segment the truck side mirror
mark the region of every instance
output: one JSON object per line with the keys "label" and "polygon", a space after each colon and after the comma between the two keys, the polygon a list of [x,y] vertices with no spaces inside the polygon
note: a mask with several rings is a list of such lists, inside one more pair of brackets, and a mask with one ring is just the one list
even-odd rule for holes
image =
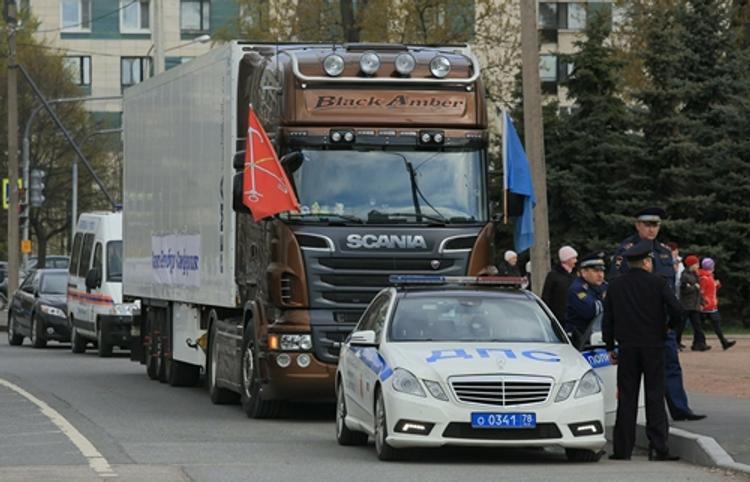
{"label": "truck side mirror", "polygon": [[245,160],[246,152],[245,150],[240,150],[235,153],[233,159],[233,168],[236,170],[240,170],[244,169]]}
{"label": "truck side mirror", "polygon": [[282,166],[289,175],[293,174],[297,170],[299,169],[305,160],[305,155],[300,151],[294,151],[288,153],[281,157],[280,162]]}
{"label": "truck side mirror", "polygon": [[88,272],[85,279],[85,284],[87,292],[89,292],[99,287],[101,283],[101,278],[99,272],[99,270],[95,268],[91,268]]}
{"label": "truck side mirror", "polygon": [[233,210],[238,213],[250,214],[249,208],[244,204],[242,200],[243,196],[243,175],[245,174],[241,171],[233,175],[233,181],[232,204]]}

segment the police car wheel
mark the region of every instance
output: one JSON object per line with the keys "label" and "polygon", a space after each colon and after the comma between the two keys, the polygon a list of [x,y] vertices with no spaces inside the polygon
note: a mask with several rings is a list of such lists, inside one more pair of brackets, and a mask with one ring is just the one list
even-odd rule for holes
{"label": "police car wheel", "polygon": [[376,395],[375,410],[375,447],[378,458],[383,461],[387,461],[398,460],[400,454],[398,450],[387,444],[388,428],[387,417],[385,405],[381,389],[378,388]]}
{"label": "police car wheel", "polygon": [[368,440],[368,434],[350,429],[346,426],[345,419],[347,414],[346,403],[342,383],[338,382],[336,392],[337,396],[336,415],[336,434],[338,445],[347,446],[359,446],[366,445]]}
{"label": "police car wheel", "polygon": [[576,449],[566,448],[565,450],[567,458],[569,462],[580,462],[584,463],[589,462],[598,462],[600,459],[603,453],[602,451],[595,451],[583,449]]}

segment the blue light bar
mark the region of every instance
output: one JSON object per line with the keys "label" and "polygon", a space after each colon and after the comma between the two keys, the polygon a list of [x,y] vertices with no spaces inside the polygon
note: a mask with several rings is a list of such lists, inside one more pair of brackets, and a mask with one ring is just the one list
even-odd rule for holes
{"label": "blue light bar", "polygon": [[480,285],[521,286],[526,280],[520,277],[482,276],[454,276],[432,275],[390,275],[389,280],[390,284],[397,285],[434,285],[449,284]]}

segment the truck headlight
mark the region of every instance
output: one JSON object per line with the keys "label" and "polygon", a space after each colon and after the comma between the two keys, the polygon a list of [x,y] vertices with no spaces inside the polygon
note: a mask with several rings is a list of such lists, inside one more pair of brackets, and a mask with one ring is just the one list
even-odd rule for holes
{"label": "truck headlight", "polygon": [[435,381],[427,380],[423,380],[424,383],[431,395],[436,399],[444,401],[448,401],[448,398],[440,383]]}
{"label": "truck headlight", "polygon": [[279,341],[278,345],[281,350],[288,351],[309,351],[312,347],[312,340],[310,334],[283,334],[278,336]]}
{"label": "truck headlight", "polygon": [[417,378],[410,372],[402,368],[398,368],[393,371],[392,386],[394,390],[404,393],[409,394],[423,398],[427,397]]}
{"label": "truck headlight", "polygon": [[430,70],[434,77],[442,79],[446,77],[450,73],[451,69],[451,64],[448,58],[442,55],[438,55],[431,60],[430,65]]}
{"label": "truck headlight", "polygon": [[569,381],[561,384],[554,402],[561,402],[567,400],[573,391],[574,388],[577,381]]}
{"label": "truck headlight", "polygon": [[601,392],[601,386],[599,378],[593,370],[590,370],[584,374],[579,383],[578,388],[576,391],[575,398],[581,398],[587,396],[593,395]]}
{"label": "truck headlight", "polygon": [[66,314],[60,309],[59,308],[47,305],[42,304],[41,303],[40,308],[42,312],[48,315],[62,318],[66,318]]}

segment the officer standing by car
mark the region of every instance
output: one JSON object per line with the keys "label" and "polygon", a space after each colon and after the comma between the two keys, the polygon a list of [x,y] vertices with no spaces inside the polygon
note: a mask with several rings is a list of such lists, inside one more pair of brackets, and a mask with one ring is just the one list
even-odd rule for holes
{"label": "officer standing by car", "polygon": [[588,343],[593,328],[600,323],[603,312],[603,302],[607,288],[607,284],[604,280],[605,262],[605,253],[600,251],[585,255],[580,261],[578,267],[579,274],[567,290],[566,308],[563,325],[565,330],[569,333],[576,347],[580,348]]}
{"label": "officer standing by car", "polygon": [[[676,460],[680,458],[670,454],[667,446],[668,422],[664,406],[665,386],[665,347],[668,316],[682,316],[682,309],[672,287],[664,278],[654,274],[653,242],[642,240],[621,254],[628,264],[628,271],[610,282],[604,304],[603,337],[612,363],[618,365],[617,376],[618,402],[613,441],[614,452],[609,458],[619,460],[629,460],[634,446],[639,392],[641,376],[644,380],[647,427],[646,431],[649,442],[649,461]],[[619,352],[615,352],[615,340],[619,345]]]}
{"label": "officer standing by car", "polygon": [[[662,219],[666,217],[666,213],[663,209],[656,207],[651,207],[642,210],[636,214],[635,226],[637,233],[627,238],[620,244],[613,257],[609,275],[610,282],[619,275],[628,272],[628,264],[624,262],[623,255],[626,251],[642,241],[647,242],[651,247],[653,273],[666,281],[674,294],[675,288],[675,274],[671,249],[657,240]],[[667,334],[665,351],[666,363],[665,367],[666,385],[666,398],[670,413],[674,420],[699,420],[706,417],[701,414],[695,414],[689,406],[687,395],[684,388],[681,366],[679,360],[678,347],[674,330],[670,328]]]}

